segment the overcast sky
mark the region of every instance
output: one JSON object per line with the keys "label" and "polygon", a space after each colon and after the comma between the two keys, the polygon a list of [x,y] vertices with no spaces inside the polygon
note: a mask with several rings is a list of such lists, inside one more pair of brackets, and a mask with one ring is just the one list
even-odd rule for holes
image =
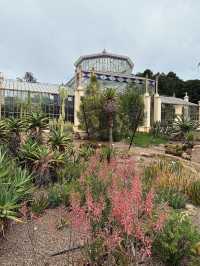
{"label": "overcast sky", "polygon": [[8,79],[23,76],[25,71],[31,71],[40,82],[59,83],[68,80],[73,74],[75,61],[80,55],[99,52],[106,48],[108,52],[123,54],[129,56],[135,63],[134,73],[150,68],[154,71],[167,72],[173,70],[183,79],[194,79],[200,77],[200,72],[196,66],[200,60],[200,0],[100,0],[0,0],[0,69]]}

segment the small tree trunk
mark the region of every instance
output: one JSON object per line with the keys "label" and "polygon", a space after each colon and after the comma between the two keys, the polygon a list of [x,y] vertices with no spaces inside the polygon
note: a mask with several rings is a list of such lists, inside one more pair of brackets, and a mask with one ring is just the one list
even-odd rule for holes
{"label": "small tree trunk", "polygon": [[108,122],[109,126],[109,146],[112,147],[113,139],[113,123],[112,114],[110,114],[109,117],[108,121],[109,120]]}
{"label": "small tree trunk", "polygon": [[111,148],[112,146],[113,140],[112,133],[113,135],[112,131],[112,127],[109,127],[109,144]]}

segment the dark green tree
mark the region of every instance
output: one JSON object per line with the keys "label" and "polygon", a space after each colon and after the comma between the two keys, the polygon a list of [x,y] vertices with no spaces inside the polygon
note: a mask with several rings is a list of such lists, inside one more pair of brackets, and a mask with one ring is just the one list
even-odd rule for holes
{"label": "dark green tree", "polygon": [[90,81],[85,91],[85,96],[81,98],[80,113],[79,111],[78,116],[80,123],[80,128],[87,131],[88,137],[89,138],[96,138],[99,132],[100,122],[100,114],[102,111],[102,94],[100,88],[100,86],[94,74],[92,74]]}
{"label": "dark green tree", "polygon": [[137,92],[133,86],[129,86],[125,91],[120,97],[120,108],[119,112],[122,123],[122,131],[126,132],[130,135],[131,133],[131,138],[129,148],[130,149],[132,145],[135,134],[139,126],[142,124],[144,116],[144,101],[142,96]]}
{"label": "dark green tree", "polygon": [[32,72],[26,72],[24,78],[24,79],[26,82],[35,83],[37,82],[37,80],[34,76]]}

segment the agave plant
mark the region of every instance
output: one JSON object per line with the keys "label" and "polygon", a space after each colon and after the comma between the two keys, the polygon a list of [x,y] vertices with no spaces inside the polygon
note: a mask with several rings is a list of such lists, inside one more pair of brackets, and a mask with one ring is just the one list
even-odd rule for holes
{"label": "agave plant", "polygon": [[0,120],[0,144],[4,144],[8,142],[8,133],[9,133],[6,122],[4,121],[6,120]]}
{"label": "agave plant", "polygon": [[39,142],[40,144],[42,141],[42,132],[47,129],[49,128],[49,119],[45,115],[38,112],[34,113],[32,113],[27,117],[28,127],[29,131],[30,129],[30,134],[31,138]]}
{"label": "agave plant", "polygon": [[24,144],[20,150],[20,155],[21,163],[29,168],[33,173],[35,177],[35,181],[37,185],[42,186],[40,185],[45,185],[51,181],[55,181],[57,178],[55,173],[57,168],[58,167],[63,164],[64,164],[64,154],[55,151],[51,151],[48,147],[41,145],[40,145],[36,142],[32,140],[30,140],[25,144]]}
{"label": "agave plant", "polygon": [[199,127],[199,123],[196,121],[194,121],[190,120],[183,115],[181,116],[177,116],[173,124],[173,133],[175,136],[179,136],[183,138],[184,140],[186,139],[186,135],[190,132],[195,130]]}
{"label": "agave plant", "polygon": [[12,154],[16,155],[20,146],[21,140],[21,133],[25,128],[25,124],[23,120],[11,117],[11,118],[8,119],[7,122],[9,133],[9,148],[12,153]]}
{"label": "agave plant", "polygon": [[29,196],[31,192],[32,184],[32,178],[30,174],[25,170],[18,168],[14,161],[11,161],[6,152],[0,147],[0,232],[4,232],[4,227],[8,220],[20,221],[17,217],[17,212],[20,206],[21,201]]}
{"label": "agave plant", "polygon": [[64,152],[69,145],[70,141],[71,143],[71,138],[64,134],[61,129],[52,129],[51,133],[50,134],[49,143],[50,143],[53,150],[57,150],[61,152]]}

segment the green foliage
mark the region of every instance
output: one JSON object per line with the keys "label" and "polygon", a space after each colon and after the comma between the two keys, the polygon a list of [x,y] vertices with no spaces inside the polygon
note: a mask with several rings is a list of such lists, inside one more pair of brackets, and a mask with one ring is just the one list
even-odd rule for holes
{"label": "green foliage", "polygon": [[180,209],[185,208],[185,205],[188,199],[187,198],[184,194],[172,188],[162,188],[160,189],[159,189],[156,195],[156,199],[158,203],[161,203],[168,202],[169,206],[170,206],[175,209]]}
{"label": "green foliage", "polygon": [[48,199],[47,195],[43,192],[41,192],[36,195],[35,196],[31,203],[31,211],[35,214],[42,214],[48,206]]}
{"label": "green foliage", "polygon": [[137,91],[135,87],[131,86],[130,86],[121,94],[120,99],[119,115],[122,122],[122,128],[121,130],[126,134],[131,135],[129,149],[133,143],[133,139],[138,128],[142,123],[144,118],[144,102],[143,98]]}
{"label": "green foliage", "polygon": [[40,144],[42,141],[42,134],[43,130],[45,130],[49,128],[49,120],[47,116],[46,115],[39,112],[32,113],[27,116],[28,130],[30,130],[30,134],[31,138],[39,142]]}
{"label": "green foliage", "polygon": [[180,213],[173,213],[169,218],[162,232],[158,234],[154,242],[153,247],[154,254],[160,257],[161,260],[168,265],[173,266],[178,266],[183,264],[181,264],[185,259],[189,259],[193,256],[192,249],[194,246],[200,239],[200,235],[196,229],[192,226],[191,222],[188,217],[184,214]]}
{"label": "green foliage", "polygon": [[107,146],[103,146],[100,151],[100,159],[103,160],[107,160],[107,161],[109,164],[112,158],[113,157],[114,157],[116,153],[116,149],[115,151],[114,147]]}
{"label": "green foliage", "polygon": [[[155,137],[152,135],[148,133],[136,133],[134,137],[133,141],[136,146],[143,147],[147,147],[152,145],[156,145],[165,144],[167,141],[167,139],[163,137]],[[132,137],[129,137],[128,141],[130,141],[130,138]]]}
{"label": "green foliage", "polygon": [[57,173],[59,177],[59,181],[60,179],[62,183],[65,180],[69,182],[70,181],[78,179],[81,175],[82,172],[84,168],[84,164],[83,164],[78,161],[78,162],[69,161],[65,163],[61,169],[60,167]]}
{"label": "green foliage", "polygon": [[54,208],[59,206],[60,204],[61,206],[62,200],[61,193],[61,189],[59,184],[54,184],[56,185],[51,186],[48,191],[48,205],[50,208]]}
{"label": "green foliage", "polygon": [[59,206],[62,204],[64,204],[66,207],[70,205],[70,193],[73,187],[73,181],[70,185],[70,183],[65,183],[61,185],[62,184],[56,184],[50,187],[48,191],[48,201],[49,207],[54,208]]}
{"label": "green foliage", "polygon": [[50,135],[49,142],[53,150],[57,150],[61,152],[64,152],[69,145],[70,141],[71,143],[71,138],[66,135],[59,129],[52,129],[50,133]]}
{"label": "green foliage", "polygon": [[193,184],[192,182],[189,188],[188,189],[188,193],[190,198],[193,203],[193,204],[200,205],[200,180],[196,180],[198,181],[194,181]]}
{"label": "green foliage", "polygon": [[104,265],[105,260],[104,255],[105,257],[105,249],[103,247],[103,240],[99,237],[97,237],[92,243],[85,246],[84,250],[84,254],[87,259],[88,257],[88,259],[92,265]]}
{"label": "green foliage", "polygon": [[64,164],[64,154],[62,154],[56,151],[55,152],[51,151],[48,147],[41,145],[31,139],[29,139],[20,149],[19,156],[21,164],[28,167],[33,173],[35,178],[35,183],[41,186],[42,185],[46,185],[51,181],[56,181],[58,177],[57,178],[56,172],[59,167]]}
{"label": "green foliage", "polygon": [[9,137],[8,133],[9,133],[6,122],[5,120],[0,120],[0,144],[4,144],[7,143],[9,138],[7,137]]}
{"label": "green foliage", "polygon": [[79,149],[79,156],[85,160],[86,161],[88,161],[91,156],[95,154],[95,150],[96,148],[91,144],[93,143],[85,143],[81,145]]}
{"label": "green foliage", "polygon": [[157,121],[152,125],[150,133],[155,137],[157,138],[158,137],[169,137],[171,133],[172,129],[172,125],[168,124],[170,123],[165,124],[159,121]]}
{"label": "green foliage", "polygon": [[111,145],[113,141],[113,125],[114,127],[113,121],[114,115],[117,111],[117,107],[116,90],[113,88],[106,88],[103,94],[103,109],[107,117],[107,128],[109,132],[109,144]]}
{"label": "green foliage", "polygon": [[25,199],[29,198],[32,191],[32,178],[30,174],[25,170],[23,170],[16,165],[15,162],[10,159],[4,150],[0,147],[0,221],[6,222],[8,220],[12,220],[19,221],[17,218],[17,212],[20,207],[20,202]]}
{"label": "green foliage", "polygon": [[21,141],[21,137],[20,134],[25,128],[25,121],[23,121],[23,120],[11,117],[11,118],[8,119],[7,122],[9,133],[9,148],[12,154],[15,155],[16,155],[20,146]]}
{"label": "green foliage", "polygon": [[102,97],[99,85],[94,75],[92,75],[89,85],[87,86],[85,96],[81,98],[80,112],[78,114],[81,129],[85,129],[88,134],[88,137],[97,137],[100,125],[100,114],[102,110],[102,106],[101,99]]}
{"label": "green foliage", "polygon": [[199,123],[195,121],[193,121],[187,118],[183,115],[181,116],[177,116],[173,124],[173,133],[175,136],[179,136],[186,140],[186,137],[188,133],[195,130],[199,127]]}
{"label": "green foliage", "polygon": [[165,151],[167,154],[171,154],[177,156],[182,156],[184,149],[183,145],[179,144],[169,144],[165,145]]}

